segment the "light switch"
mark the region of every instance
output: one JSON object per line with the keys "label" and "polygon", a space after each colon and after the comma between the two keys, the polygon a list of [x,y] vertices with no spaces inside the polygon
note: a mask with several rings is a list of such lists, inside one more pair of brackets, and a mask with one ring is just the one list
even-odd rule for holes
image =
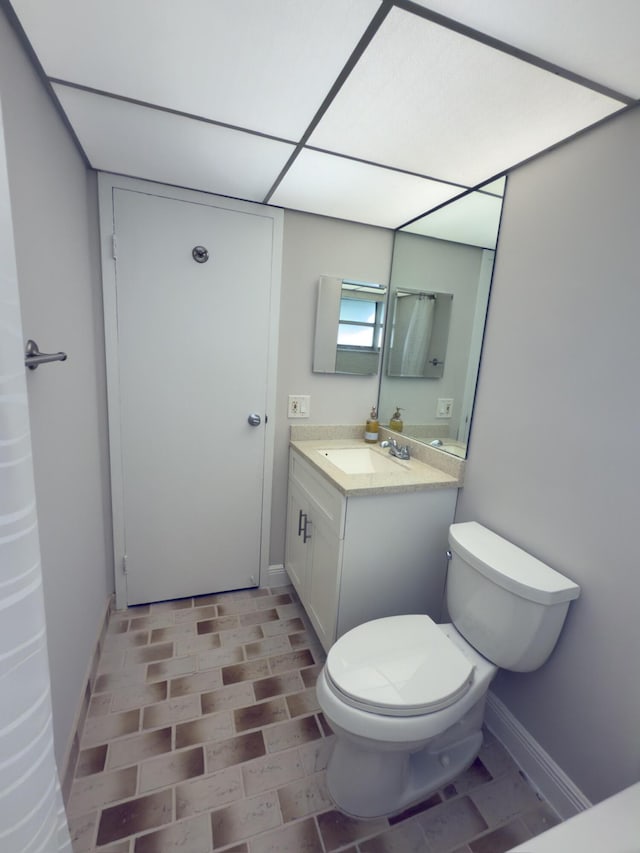
{"label": "light switch", "polygon": [[438,398],[437,405],[436,418],[450,418],[452,415],[453,404],[454,400],[451,398]]}
{"label": "light switch", "polygon": [[289,395],[288,400],[288,418],[306,418],[310,417],[310,395]]}

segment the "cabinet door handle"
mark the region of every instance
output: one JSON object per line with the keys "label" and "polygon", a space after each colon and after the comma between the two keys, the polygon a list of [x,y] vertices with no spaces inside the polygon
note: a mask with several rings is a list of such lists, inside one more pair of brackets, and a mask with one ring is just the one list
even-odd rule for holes
{"label": "cabinet door handle", "polygon": [[298,536],[303,535],[303,530],[306,526],[307,515],[300,509],[299,511],[298,532]]}
{"label": "cabinet door handle", "polygon": [[311,528],[312,524],[311,520],[307,518],[305,513],[305,519],[303,533],[303,543],[306,544],[311,538],[311,534],[308,530]]}

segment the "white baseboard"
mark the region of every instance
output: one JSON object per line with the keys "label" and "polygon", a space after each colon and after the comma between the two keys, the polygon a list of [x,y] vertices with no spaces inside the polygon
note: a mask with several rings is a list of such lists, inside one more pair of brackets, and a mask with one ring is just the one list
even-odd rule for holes
{"label": "white baseboard", "polygon": [[514,716],[502,701],[489,691],[486,704],[485,723],[489,730],[495,735],[526,775],[531,783],[563,820],[592,806],[590,801]]}
{"label": "white baseboard", "polygon": [[267,570],[266,577],[267,578],[261,579],[260,587],[275,587],[286,586],[292,584],[283,565],[279,564],[280,565],[270,565]]}

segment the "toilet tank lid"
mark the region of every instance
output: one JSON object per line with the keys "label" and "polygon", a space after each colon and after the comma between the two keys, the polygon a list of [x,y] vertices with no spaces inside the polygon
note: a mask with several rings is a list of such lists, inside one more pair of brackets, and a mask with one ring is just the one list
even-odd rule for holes
{"label": "toilet tank lid", "polygon": [[449,541],[452,551],[458,555],[478,571],[496,584],[528,600],[542,604],[552,604],[569,601],[577,598],[580,593],[580,587],[560,573],[479,523],[472,521],[452,524],[449,529]]}

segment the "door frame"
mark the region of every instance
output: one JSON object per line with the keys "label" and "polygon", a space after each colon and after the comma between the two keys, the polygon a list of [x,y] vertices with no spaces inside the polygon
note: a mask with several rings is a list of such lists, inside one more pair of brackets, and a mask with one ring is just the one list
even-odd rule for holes
{"label": "door frame", "polygon": [[116,609],[124,609],[127,605],[125,550],[124,502],[122,460],[117,309],[117,298],[114,247],[114,189],[120,189],[161,196],[175,200],[208,205],[231,211],[263,216],[272,219],[273,237],[270,279],[268,360],[267,367],[267,407],[264,430],[264,471],[262,493],[262,520],[260,538],[259,585],[267,575],[269,555],[275,434],[275,408],[276,392],[284,213],[282,209],[256,203],[237,200],[211,194],[98,171],[98,196],[105,344],[113,535],[115,600]]}

